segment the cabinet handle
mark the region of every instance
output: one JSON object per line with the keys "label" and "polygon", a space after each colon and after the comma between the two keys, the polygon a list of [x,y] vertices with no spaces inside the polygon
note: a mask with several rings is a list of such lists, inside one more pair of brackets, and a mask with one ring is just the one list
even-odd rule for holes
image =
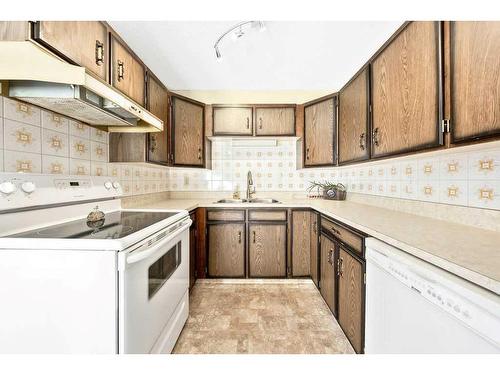
{"label": "cabinet handle", "polygon": [[332,260],[333,249],[330,249],[328,253],[328,260],[327,260],[330,265],[333,265]]}
{"label": "cabinet handle", "polygon": [[338,275],[342,277],[343,277],[343,259],[341,258],[339,258],[338,267]]}
{"label": "cabinet handle", "polygon": [[256,243],[256,231],[253,231],[253,243]]}
{"label": "cabinet handle", "polygon": [[104,47],[103,43],[98,40],[96,40],[95,51],[95,59],[96,65],[101,66],[104,62]]}
{"label": "cabinet handle", "polygon": [[309,154],[309,148],[306,148],[306,159],[309,160],[310,159]]}
{"label": "cabinet handle", "polygon": [[373,130],[372,139],[373,139],[373,143],[375,146],[379,146],[379,129],[378,127]]}
{"label": "cabinet handle", "polygon": [[117,62],[118,68],[117,66],[118,72],[118,81],[120,81],[124,79],[124,62],[120,60],[117,60]]}
{"label": "cabinet handle", "polygon": [[240,230],[238,233],[238,243],[241,244],[242,238],[242,234]]}
{"label": "cabinet handle", "polygon": [[341,236],[341,235],[340,231],[339,231],[333,227],[332,226],[330,230],[335,234],[339,236]]}
{"label": "cabinet handle", "polygon": [[157,147],[157,142],[156,135],[154,134],[152,134],[150,140],[151,138],[150,145],[150,152],[153,153],[154,153]]}
{"label": "cabinet handle", "polygon": [[201,160],[202,158],[202,157],[201,150],[202,152],[201,148],[198,148],[198,160]]}
{"label": "cabinet handle", "polygon": [[359,147],[361,150],[365,150],[366,146],[366,134],[363,132],[360,136],[359,143]]}
{"label": "cabinet handle", "polygon": [[259,118],[259,129],[262,129],[263,127],[263,122],[262,118]]}
{"label": "cabinet handle", "polygon": [[249,129],[250,127],[250,121],[248,116],[246,119],[246,128]]}

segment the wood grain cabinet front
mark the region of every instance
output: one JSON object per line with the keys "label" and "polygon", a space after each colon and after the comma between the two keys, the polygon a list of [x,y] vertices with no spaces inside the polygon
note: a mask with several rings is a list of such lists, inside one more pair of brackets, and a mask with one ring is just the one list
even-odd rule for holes
{"label": "wood grain cabinet front", "polygon": [[207,225],[208,235],[208,277],[233,277],[238,278],[245,277],[245,223],[210,223]]}
{"label": "wood grain cabinet front", "polygon": [[244,135],[251,136],[253,133],[253,110],[251,106],[247,107],[221,107],[213,106],[213,135]]}
{"label": "wood grain cabinet front", "polygon": [[339,164],[344,164],[368,159],[370,155],[369,150],[369,82],[369,77],[368,68],[365,68],[339,92],[338,142]]}
{"label": "wood grain cabinet front", "polygon": [[380,157],[410,152],[438,146],[442,144],[442,136],[440,120],[441,97],[440,90],[440,22],[411,22],[376,56],[371,65],[372,70],[371,79],[372,113],[371,157]]}
{"label": "wood grain cabinet front", "polygon": [[84,67],[99,78],[106,81],[109,64],[108,53],[109,49],[108,44],[108,32],[107,27],[103,22],[97,21],[39,21],[34,23],[33,32],[33,38],[40,43],[62,56],[76,64]]}
{"label": "wood grain cabinet front", "polygon": [[148,146],[147,157],[148,161],[164,165],[168,165],[170,161],[169,106],[168,90],[161,84],[161,82],[148,72],[147,77],[147,106],[149,111],[163,121],[163,131],[159,132],[153,132],[146,135],[148,138]]}
{"label": "wood grain cabinet front", "polygon": [[320,293],[334,315],[337,315],[336,292],[336,284],[335,261],[336,263],[338,249],[336,243],[324,235],[321,235],[320,258]]}
{"label": "wood grain cabinet front", "polygon": [[295,135],[295,106],[291,107],[255,107],[255,134],[258,136],[291,136]]}
{"label": "wood grain cabinet front", "polygon": [[311,218],[310,219],[311,228],[310,229],[310,272],[311,278],[316,286],[319,287],[319,276],[320,278],[319,269],[319,219],[320,215],[314,211],[310,213]]}
{"label": "wood grain cabinet front", "polygon": [[452,142],[467,141],[500,135],[500,21],[460,21],[451,23],[450,27],[451,45],[451,126]]}
{"label": "wood grain cabinet front", "polygon": [[338,320],[340,325],[357,353],[362,353],[364,349],[364,288],[364,264],[353,256],[341,244],[339,252],[337,269],[338,279]]}
{"label": "wood grain cabinet front", "polygon": [[291,269],[292,277],[305,277],[311,275],[311,237],[314,233],[311,233],[311,215],[310,211],[302,210],[292,210],[292,220],[291,224],[292,236],[291,263]]}
{"label": "wood grain cabinet front", "polygon": [[336,137],[336,97],[332,97],[327,99],[304,105],[304,167],[332,166],[336,164],[336,149],[335,151]]}
{"label": "wood grain cabinet front", "polygon": [[145,67],[126,46],[123,45],[115,36],[111,35],[111,84],[116,88],[140,105],[144,107],[145,99]]}
{"label": "wood grain cabinet front", "polygon": [[286,277],[286,268],[287,234],[286,223],[274,224],[276,223],[250,223],[248,226],[249,237],[248,258],[248,267],[249,277],[275,278],[282,277]]}

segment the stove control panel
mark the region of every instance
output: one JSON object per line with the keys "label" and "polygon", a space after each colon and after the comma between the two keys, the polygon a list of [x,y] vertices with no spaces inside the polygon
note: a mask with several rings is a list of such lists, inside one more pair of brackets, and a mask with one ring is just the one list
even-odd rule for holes
{"label": "stove control panel", "polygon": [[80,201],[117,198],[122,197],[122,190],[118,181],[112,180],[108,177],[88,176],[56,176],[37,174],[7,173],[0,173],[0,211],[40,206],[69,203],[74,203]]}

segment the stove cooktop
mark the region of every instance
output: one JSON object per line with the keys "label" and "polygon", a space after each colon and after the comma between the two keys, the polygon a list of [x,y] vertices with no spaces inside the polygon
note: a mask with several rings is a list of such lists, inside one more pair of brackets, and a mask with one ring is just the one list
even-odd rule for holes
{"label": "stove cooktop", "polygon": [[43,238],[66,239],[119,239],[143,229],[158,222],[173,216],[178,212],[129,211],[115,211],[106,214],[104,220],[98,223],[87,223],[86,218],[46,227],[9,236],[15,238]]}

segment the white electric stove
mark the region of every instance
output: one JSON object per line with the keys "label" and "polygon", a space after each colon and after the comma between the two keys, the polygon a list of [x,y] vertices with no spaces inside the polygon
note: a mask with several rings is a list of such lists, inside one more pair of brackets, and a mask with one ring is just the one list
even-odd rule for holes
{"label": "white electric stove", "polygon": [[[0,173],[0,309],[0,353],[170,353],[188,317],[189,248],[189,227],[192,223],[186,210],[130,210],[121,208],[122,191],[118,182],[105,177],[59,177]],[[105,214],[103,219],[91,223],[86,216],[97,208]]]}

